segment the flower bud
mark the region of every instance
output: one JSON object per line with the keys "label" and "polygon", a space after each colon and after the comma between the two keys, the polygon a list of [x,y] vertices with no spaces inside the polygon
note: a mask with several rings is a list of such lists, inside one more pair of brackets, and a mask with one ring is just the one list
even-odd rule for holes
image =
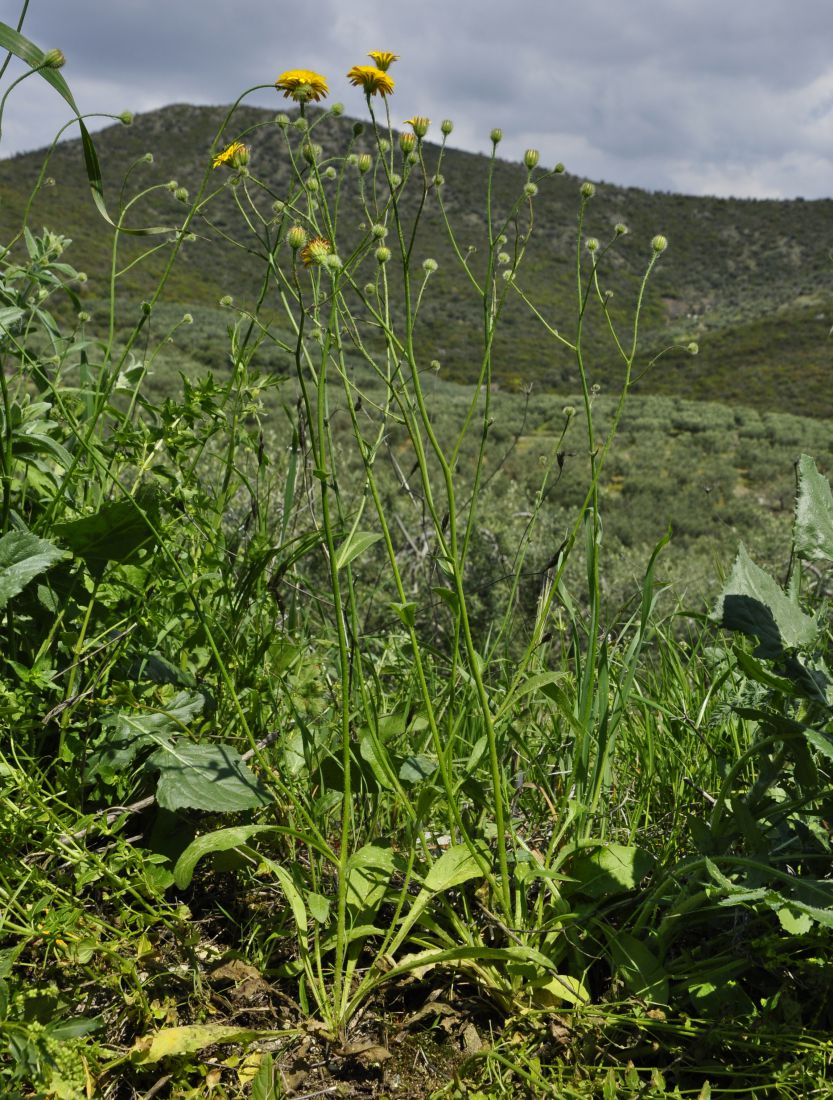
{"label": "flower bud", "polygon": [[451,134],[453,130],[453,121],[449,119],[444,119],[441,124],[441,131],[443,135],[447,136]]}
{"label": "flower bud", "polygon": [[370,154],[365,153],[360,155],[358,158],[358,169],[361,174],[365,174],[372,168],[372,158]]}
{"label": "flower bud", "polygon": [[539,150],[530,148],[525,151],[523,159],[526,168],[531,171],[533,169],[538,165],[540,158]]}
{"label": "flower bud", "polygon": [[556,174],[563,174],[565,170],[565,166],[562,162],[558,162],[554,167],[553,172]]}
{"label": "flower bud", "polygon": [[187,189],[183,187],[178,187],[174,193],[176,200],[183,203],[187,203],[189,198],[189,193]]}
{"label": "flower bud", "polygon": [[174,179],[170,179],[165,185],[166,189],[171,192],[175,193],[179,186],[178,180]]}
{"label": "flower bud", "polygon": [[529,198],[535,197],[538,193],[538,189],[537,185],[531,182],[527,182],[524,187],[524,194]]}
{"label": "flower bud", "polygon": [[588,181],[582,183],[580,190],[580,193],[583,198],[587,200],[593,198],[596,192],[595,185]]}
{"label": "flower bud", "polygon": [[586,240],[586,247],[589,252],[593,253],[598,250],[599,246],[599,241],[596,237],[591,237]]}
{"label": "flower bud", "polygon": [[402,152],[408,154],[414,151],[417,139],[413,133],[402,133],[399,137],[399,144]]}
{"label": "flower bud", "polygon": [[338,117],[342,115],[344,110],[344,105],[340,102],[334,102],[330,108],[330,112],[334,117]]}
{"label": "flower bud", "polygon": [[433,183],[435,187],[439,188],[445,183],[445,179],[443,175],[438,173],[433,178]]}
{"label": "flower bud", "polygon": [[280,216],[284,211],[287,205],[281,200],[275,200],[272,204],[272,211],[276,216]]}
{"label": "flower bud", "polygon": [[320,186],[318,179],[314,177],[310,177],[306,182],[306,187],[309,192],[314,193],[318,191]]}
{"label": "flower bud", "polygon": [[402,183],[402,177],[397,173],[392,173],[390,177],[390,181],[391,187],[395,189],[399,187]]}
{"label": "flower bud", "polygon": [[191,325],[194,319],[191,313],[186,312],[182,318],[182,323],[185,325]]}
{"label": "flower bud", "polygon": [[490,135],[490,140],[495,147],[502,139],[503,135],[501,128],[492,128]]}
{"label": "flower bud", "polygon": [[282,112],[275,115],[275,123],[282,129],[286,129],[290,124],[290,118],[286,113]]}
{"label": "flower bud", "polygon": [[511,259],[510,255],[504,251],[498,253],[497,260],[498,264],[505,265],[509,263]]}
{"label": "flower bud", "polygon": [[292,124],[294,128],[302,132],[306,132],[308,129],[308,123],[305,117],[299,116],[294,120]]}
{"label": "flower bud", "polygon": [[153,307],[151,302],[147,300],[141,301],[141,311],[144,316],[149,316],[152,312]]}
{"label": "flower bud", "polygon": [[150,164],[154,164],[154,157],[152,152],[147,152],[142,159],[145,163]]}
{"label": "flower bud", "polygon": [[313,142],[306,142],[302,147],[302,155],[305,161],[311,165],[315,164],[321,157],[323,151],[321,145]]}
{"label": "flower bud", "polygon": [[431,120],[424,116],[415,115],[407,121],[412,127],[415,136],[421,139],[426,136]]}
{"label": "flower bud", "polygon": [[380,152],[383,154],[387,153],[390,149],[390,144],[386,138],[380,138],[378,143]]}
{"label": "flower bud", "polygon": [[652,239],[651,244],[652,248],[655,253],[659,254],[665,251],[668,245],[667,237],[663,235],[657,235]]}
{"label": "flower bud", "polygon": [[375,250],[375,259],[381,264],[387,263],[391,258],[391,250],[385,246],[381,246]]}
{"label": "flower bud", "polygon": [[307,240],[307,236],[306,232],[302,226],[295,225],[290,228],[287,234],[287,242],[292,250],[295,251],[304,247]]}
{"label": "flower bud", "polygon": [[355,121],[353,127],[353,133],[354,137],[358,137],[362,135],[365,128],[363,123],[359,121]]}
{"label": "flower bud", "polygon": [[125,110],[118,116],[123,125],[127,126],[131,125],[134,119],[134,115],[131,111]]}
{"label": "flower bud", "polygon": [[382,224],[378,224],[371,225],[371,233],[373,237],[380,240],[385,238],[388,233],[388,228]]}
{"label": "flower bud", "polygon": [[328,166],[325,170],[323,174],[325,179],[330,180],[334,180],[337,176],[337,172],[334,166]]}
{"label": "flower bud", "polygon": [[90,314],[86,311],[81,310],[77,315],[78,322],[82,325],[90,320]]}
{"label": "flower bud", "polygon": [[699,346],[697,342],[691,341],[687,346],[687,351],[692,355],[697,355],[699,351]]}
{"label": "flower bud", "polygon": [[47,51],[44,55],[42,65],[44,68],[59,69],[65,65],[66,61],[64,53],[60,49],[54,48]]}
{"label": "flower bud", "polygon": [[86,283],[88,279],[88,274],[84,271],[78,271],[76,275],[77,281],[80,283]]}
{"label": "flower bud", "polygon": [[438,268],[438,264],[436,260],[429,257],[424,260],[422,266],[426,275],[429,275],[435,272]]}
{"label": "flower bud", "polygon": [[576,414],[576,410],[574,406],[570,405],[565,405],[562,410],[563,415],[568,419],[571,419]]}
{"label": "flower bud", "polygon": [[233,297],[229,294],[222,296],[219,300],[219,305],[222,307],[228,307],[232,306],[233,302]]}
{"label": "flower bud", "polygon": [[621,236],[626,235],[629,231],[627,226],[623,223],[617,223],[614,228],[615,236]]}

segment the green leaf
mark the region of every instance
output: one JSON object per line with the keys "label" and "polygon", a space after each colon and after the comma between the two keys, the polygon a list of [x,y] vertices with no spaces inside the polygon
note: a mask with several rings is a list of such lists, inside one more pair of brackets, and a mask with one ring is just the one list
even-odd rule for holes
{"label": "green leaf", "polygon": [[774,659],[785,650],[806,646],[813,642],[817,634],[817,626],[814,619],[804,614],[795,602],[786,595],[775,581],[749,558],[745,547],[741,544],[733,569],[715,608],[714,615],[725,629],[737,631],[759,640],[756,656]]}
{"label": "green leaf", "polygon": [[128,766],[140,751],[152,745],[167,746],[176,735],[186,731],[191,723],[203,710],[205,698],[197,692],[181,691],[171,699],[165,708],[148,712],[137,709],[108,716],[102,722],[103,735],[88,761],[85,773],[88,779],[104,768],[118,771]]}
{"label": "green leaf", "polygon": [[627,990],[631,995],[655,1004],[667,1004],[669,993],[668,976],[663,966],[650,949],[633,935],[623,931],[612,930],[609,936],[609,946],[613,963]]}
{"label": "green leaf", "polygon": [[418,753],[405,758],[399,770],[399,778],[404,784],[411,786],[430,778],[438,768],[438,762],[435,758],[423,753]]}
{"label": "green leaf", "polygon": [[305,896],[308,909],[314,920],[319,924],[326,924],[329,919],[331,904],[330,899],[312,891],[308,891]]}
{"label": "green leaf", "polygon": [[215,852],[226,851],[243,846],[255,835],[272,830],[273,826],[252,824],[225,828],[202,835],[191,842],[179,857],[174,869],[174,882],[178,889],[183,890],[189,886],[197,863],[205,856]]}
{"label": "green leaf", "polygon": [[796,554],[804,560],[833,559],[833,497],[829,481],[819,473],[814,460],[809,456],[802,454],[797,464],[798,482],[793,530],[793,543]]}
{"label": "green leaf", "polygon": [[440,893],[473,879],[483,877],[483,871],[480,863],[467,846],[462,843],[450,846],[429,869],[423,880],[424,889],[431,893]]}
{"label": "green leaf", "polygon": [[162,746],[150,759],[150,764],[159,769],[160,775],[156,793],[157,802],[163,809],[176,810],[187,808],[218,812],[230,812],[253,808],[266,804],[270,796],[233,747],[221,744],[197,744],[179,741],[175,746]]}
{"label": "green leaf", "polygon": [[147,547],[157,542],[157,531],[158,515],[152,514],[157,511],[152,505],[146,508],[135,499],[106,502],[96,513],[55,526],[55,535],[68,545],[75,555],[83,559],[91,569],[102,569],[107,562],[129,562],[142,547]]}
{"label": "green leaf", "polygon": [[32,579],[69,555],[48,541],[39,538],[27,531],[12,531],[0,537],[0,611],[6,606],[9,600],[21,592]]}
{"label": "green leaf", "polygon": [[377,533],[356,531],[351,533],[338,550],[336,554],[336,567],[339,571],[364,552],[372,545],[381,539],[381,534]]}
{"label": "green leaf", "polygon": [[585,895],[596,899],[634,890],[642,879],[653,869],[655,860],[648,852],[635,846],[627,846],[614,843],[600,843],[596,849],[588,854],[579,854],[573,860],[570,875],[579,882],[575,888]]}

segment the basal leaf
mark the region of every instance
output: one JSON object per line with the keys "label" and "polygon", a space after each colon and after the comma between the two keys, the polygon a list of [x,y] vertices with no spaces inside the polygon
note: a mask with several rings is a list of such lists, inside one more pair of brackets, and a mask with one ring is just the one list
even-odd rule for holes
{"label": "basal leaf", "polygon": [[142,548],[151,546],[157,540],[156,529],[158,517],[152,503],[147,506],[131,499],[105,502],[97,512],[56,526],[55,533],[76,555],[84,560],[92,570],[102,569],[107,562],[128,562]]}
{"label": "basal leaf", "polygon": [[196,865],[205,856],[214,852],[227,851],[245,845],[254,835],[272,830],[273,826],[252,824],[219,829],[196,838],[181,854],[174,868],[174,882],[179,889],[185,889],[190,885]]}
{"label": "basal leaf", "polygon": [[0,611],[6,606],[9,600],[21,592],[30,581],[59,561],[67,557],[67,553],[46,540],[41,539],[26,531],[12,531],[0,537]]}
{"label": "basal leaf", "polygon": [[802,453],[797,464],[798,480],[793,531],[793,543],[796,554],[804,560],[833,559],[833,497],[829,481],[819,472],[813,459]]}
{"label": "basal leaf", "polygon": [[194,1053],[208,1046],[229,1043],[248,1043],[258,1038],[263,1038],[262,1033],[256,1031],[223,1024],[195,1024],[161,1029],[152,1035],[137,1039],[131,1051],[131,1060],[142,1065],[156,1063],[166,1058],[177,1057]]}
{"label": "basal leaf", "polygon": [[813,618],[804,614],[796,603],[785,594],[775,580],[757,566],[748,556],[745,547],[741,545],[730,576],[716,605],[714,615],[724,628],[740,632],[759,641],[756,656],[770,658],[778,657],[784,650],[802,647],[811,644],[817,635],[817,626]]}
{"label": "basal leaf", "polygon": [[579,881],[575,889],[592,898],[601,898],[614,894],[633,891],[654,866],[654,859],[648,852],[640,848],[613,843],[602,843],[590,852],[581,852],[574,858],[570,869],[572,877]]}
{"label": "basal leaf", "polygon": [[221,744],[197,744],[180,741],[175,745],[162,746],[150,759],[151,765],[159,769],[160,775],[156,793],[157,802],[164,809],[175,810],[189,808],[215,812],[230,812],[254,808],[269,802],[269,795],[257,778],[243,761],[235,748]]}
{"label": "basal leaf", "polygon": [[483,871],[480,863],[464,843],[450,846],[429,869],[423,881],[424,889],[431,893],[440,893],[473,879],[483,877]]}
{"label": "basal leaf", "polygon": [[668,1004],[669,986],[668,977],[664,967],[649,948],[634,936],[626,932],[613,930],[608,938],[611,956],[618,973],[629,993],[651,1003],[660,1004]]}

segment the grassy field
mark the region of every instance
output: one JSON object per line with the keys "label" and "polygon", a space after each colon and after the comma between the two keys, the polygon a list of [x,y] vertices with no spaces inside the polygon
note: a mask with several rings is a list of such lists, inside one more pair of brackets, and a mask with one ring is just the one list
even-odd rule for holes
{"label": "grassy field", "polygon": [[[25,228],[20,199],[35,180],[34,157],[4,165],[5,252],[0,260],[0,722],[0,1091],[12,1100],[358,1097],[803,1097],[828,1095],[833,1017],[830,589],[833,523],[826,388],[807,365],[825,353],[831,277],[809,229],[828,206],[691,200],[594,187],[542,169],[531,152],[524,167],[442,151],[424,141],[427,119],[403,137],[308,108],[300,84],[295,117],[171,108],[98,140],[115,234],[95,219],[73,145],[55,152]],[[730,235],[733,278],[720,285],[711,244]],[[781,394],[764,347],[783,348],[783,377],[805,380]],[[146,171],[178,178],[131,206]],[[722,402],[720,364],[747,404]],[[138,163],[150,135],[170,159]],[[677,238],[685,258],[703,248],[703,265],[671,264]],[[131,238],[124,227],[162,225],[166,232]],[[658,349],[703,344],[653,365]],[[226,252],[202,238],[227,231]]]}

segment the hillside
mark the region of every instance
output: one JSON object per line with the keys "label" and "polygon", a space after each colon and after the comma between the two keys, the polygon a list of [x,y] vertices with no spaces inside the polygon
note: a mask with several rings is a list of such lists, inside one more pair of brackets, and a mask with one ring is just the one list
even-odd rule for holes
{"label": "hillside", "polygon": [[[833,414],[829,374],[833,361],[833,265],[829,257],[833,201],[763,201],[688,197],[599,184],[584,231],[606,242],[618,221],[631,230],[610,262],[605,286],[614,292],[613,305],[627,315],[655,233],[663,232],[671,243],[651,283],[641,329],[646,363],[671,342],[699,341],[700,357],[670,353],[639,384],[638,393],[676,395],[820,417]],[[164,185],[172,178],[192,190],[201,179],[210,145],[225,109],[178,105],[141,115],[129,127],[117,124],[95,135],[110,211],[118,210],[120,192],[127,198],[146,191],[125,216],[125,225],[178,225],[185,210]],[[211,329],[218,298],[227,293],[243,304],[257,293],[258,258],[223,239],[224,232],[245,241],[245,228],[227,190],[212,209],[211,224],[194,222],[199,239],[185,249],[169,283],[166,298],[187,307]],[[567,324],[574,313],[576,216],[580,180],[567,173],[543,179],[535,203],[535,231],[519,283],[553,325]],[[90,200],[77,139],[58,146],[47,167],[47,180],[31,210],[30,225],[44,224],[73,238],[71,259],[76,267],[97,273],[84,288],[91,309],[108,292],[104,281],[111,236]],[[475,368],[469,360],[470,336],[480,325],[477,300],[467,296],[434,200],[429,200],[418,246],[419,257],[432,256],[441,263],[423,311],[422,343],[426,357],[440,359],[445,379],[466,382]],[[531,383],[539,390],[566,392],[578,381],[571,356],[546,341],[519,301],[510,302],[502,339],[495,348],[494,378],[507,389]],[[486,158],[447,149],[442,164],[444,201],[463,248],[475,246],[473,265],[483,253]],[[244,132],[252,151],[251,172],[280,196],[288,174],[282,135],[268,110],[244,108],[228,141]],[[0,230],[6,240],[15,230],[44,159],[43,150],[0,161]],[[605,390],[617,386],[607,338],[597,317],[586,333],[591,377]],[[499,160],[494,176],[494,204],[497,214],[510,209],[527,178],[523,166]],[[326,157],[344,150],[353,133],[350,119],[326,117],[315,132]],[[120,277],[121,295],[143,297],[164,253],[157,254]],[[344,201],[355,205],[341,224],[359,223],[355,178],[345,186]],[[133,239],[122,253],[121,266],[159,238]],[[212,347],[201,347],[197,357],[214,367]],[[426,144],[429,167],[435,163],[439,147]],[[360,152],[367,134],[353,146]],[[152,165],[142,159],[152,151]]]}

